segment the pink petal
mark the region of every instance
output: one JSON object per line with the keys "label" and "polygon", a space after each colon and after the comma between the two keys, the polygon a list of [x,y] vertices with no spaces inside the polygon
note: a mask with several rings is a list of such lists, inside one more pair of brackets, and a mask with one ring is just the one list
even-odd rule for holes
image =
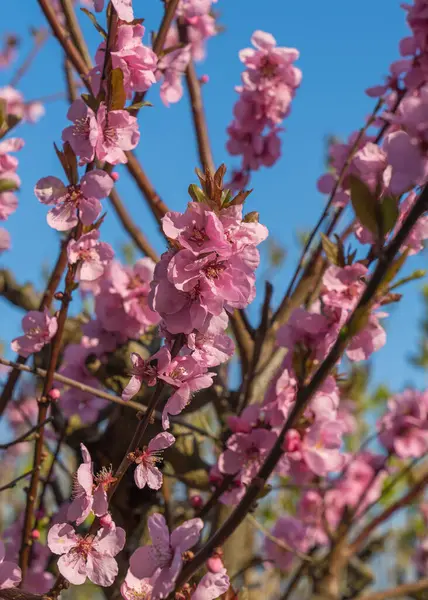
{"label": "pink petal", "polygon": [[138,393],[141,388],[142,382],[142,377],[134,375],[131,378],[129,382],[125,388],[122,393],[122,398],[124,401],[128,401]]}
{"label": "pink petal", "polygon": [[180,552],[185,552],[194,546],[199,540],[201,532],[204,526],[203,520],[196,518],[187,521],[173,531],[171,535],[171,546],[174,548],[180,548]]}
{"label": "pink petal", "polygon": [[157,556],[152,546],[144,546],[139,548],[131,555],[130,562],[130,570],[134,576],[140,579],[151,577],[154,573],[158,566]]}
{"label": "pink petal", "polygon": [[108,503],[106,491],[103,489],[102,485],[98,485],[94,490],[93,499],[93,511],[96,516],[102,516],[107,513],[108,509]]}
{"label": "pink petal", "polygon": [[159,469],[152,465],[148,465],[146,469],[146,474],[147,484],[149,488],[156,490],[160,489],[162,487],[163,479],[162,473]]}
{"label": "pink petal", "polygon": [[57,564],[59,572],[73,585],[80,585],[85,583],[87,575],[86,574],[86,562],[82,555],[74,553],[63,554],[59,559]]}
{"label": "pink petal", "polygon": [[93,551],[88,554],[86,568],[88,578],[95,584],[104,587],[112,585],[118,573],[118,565],[115,559],[112,557],[101,555]]}
{"label": "pink petal", "polygon": [[18,565],[9,561],[5,561],[0,563],[0,590],[15,587],[21,582],[22,576],[21,570]]}
{"label": "pink petal", "polygon": [[98,552],[106,556],[114,556],[124,548],[126,537],[125,530],[120,527],[116,527],[115,529],[108,529],[104,528],[99,530],[94,541],[93,547]]}
{"label": "pink petal", "polygon": [[79,537],[71,525],[64,523],[56,524],[48,531],[47,542],[50,550],[55,554],[63,554],[75,547],[79,539]]}
{"label": "pink petal", "polygon": [[42,178],[38,181],[34,189],[35,194],[39,201],[45,204],[52,204],[57,201],[60,196],[65,196],[67,192],[66,188],[61,180],[56,177],[50,176]]}
{"label": "pink petal", "polygon": [[124,21],[129,22],[133,21],[134,17],[132,6],[132,0],[112,0],[113,5],[115,8],[120,19]]}
{"label": "pink petal", "polygon": [[136,484],[139,489],[143,489],[146,486],[147,482],[147,467],[142,464],[138,464],[134,472],[134,480]]}
{"label": "pink petal", "polygon": [[149,451],[156,451],[165,449],[169,447],[175,443],[175,437],[171,434],[167,432],[162,432],[156,436],[149,442],[148,447]]}

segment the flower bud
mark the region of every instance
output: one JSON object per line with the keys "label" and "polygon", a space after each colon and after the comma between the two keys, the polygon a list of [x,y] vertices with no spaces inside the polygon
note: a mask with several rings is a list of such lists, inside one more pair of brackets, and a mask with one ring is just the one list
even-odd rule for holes
{"label": "flower bud", "polygon": [[203,505],[203,500],[201,496],[199,495],[192,495],[190,498],[190,503],[193,509],[200,509]]}
{"label": "flower bud", "polygon": [[31,538],[34,540],[38,540],[40,537],[40,532],[36,529],[34,529],[31,533]]}
{"label": "flower bud", "polygon": [[59,400],[61,394],[59,390],[55,388],[53,388],[48,392],[48,396],[50,400],[55,402],[55,401]]}
{"label": "flower bud", "polygon": [[206,74],[205,74],[201,76],[199,81],[200,81],[201,84],[205,84],[209,82],[209,76]]}
{"label": "flower bud", "polygon": [[208,570],[213,573],[219,573],[224,567],[223,560],[219,557],[221,556],[214,555],[208,559],[206,565]]}
{"label": "flower bud", "polygon": [[107,513],[100,518],[100,522],[101,526],[109,529],[113,527],[114,525],[114,523],[112,517],[110,513]]}
{"label": "flower bud", "polygon": [[119,173],[115,172],[112,172],[110,175],[113,180],[113,181],[117,182],[119,179],[120,178]]}

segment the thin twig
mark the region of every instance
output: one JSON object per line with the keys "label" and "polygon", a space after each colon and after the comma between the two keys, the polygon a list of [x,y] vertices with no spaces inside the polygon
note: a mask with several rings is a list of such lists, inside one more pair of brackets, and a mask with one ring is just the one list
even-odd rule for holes
{"label": "thin twig", "polygon": [[[131,400],[125,401],[120,397],[87,385],[67,377],[59,373],[55,372],[53,376],[54,380],[58,381],[66,385],[81,390],[79,391],[87,392],[94,396],[98,397],[135,410],[143,413],[148,409],[144,405]],[[48,375],[46,370],[39,368],[34,368],[14,362],[8,360],[0,356],[0,364],[22,371],[34,374],[44,378]],[[218,444],[219,440],[212,434],[184,420],[179,417],[173,416],[171,421],[175,424],[188,429],[204,437],[210,438],[213,441]],[[162,414],[156,411],[155,416],[157,420],[162,420]]]}
{"label": "thin twig", "polygon": [[1,487],[0,488],[0,492],[13,488],[17,483],[33,473],[35,469],[32,469],[17,477],[13,480],[7,484]]}
{"label": "thin twig", "polygon": [[403,584],[397,586],[389,589],[357,596],[354,600],[387,600],[398,597],[409,596],[428,589],[428,578],[424,578],[416,582]]}
{"label": "thin twig", "polygon": [[51,416],[41,423],[36,425],[29,430],[25,433],[14,440],[10,442],[0,445],[0,450],[5,450],[13,446],[23,442],[28,441],[27,438],[34,433],[38,431],[40,427],[44,427],[47,424],[53,420]]}
{"label": "thin twig", "polygon": [[16,87],[19,82],[31,66],[38,53],[46,41],[50,33],[45,29],[41,29],[34,34],[34,41],[33,46],[30,51],[26,58],[22,64],[18,69],[12,78],[9,84],[12,87]]}
{"label": "thin twig", "polygon": [[88,48],[87,46],[74,10],[71,0],[60,0],[62,10],[64,14],[67,26],[67,30],[71,33],[72,40],[79,51],[88,68],[91,68],[91,60]]}

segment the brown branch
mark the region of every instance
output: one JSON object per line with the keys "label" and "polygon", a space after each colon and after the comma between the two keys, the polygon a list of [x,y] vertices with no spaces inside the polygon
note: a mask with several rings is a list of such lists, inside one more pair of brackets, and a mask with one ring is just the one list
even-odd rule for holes
{"label": "brown branch", "polygon": [[156,263],[159,259],[159,258],[156,252],[152,247],[145,236],[132,219],[123,203],[122,202],[116,190],[114,188],[109,195],[109,199],[123,227],[131,237],[135,244],[141,251],[144,254],[149,257]]}
{"label": "brown branch", "polygon": [[52,418],[49,418],[40,424],[36,425],[22,435],[15,439],[10,442],[0,445],[0,450],[5,450],[13,446],[23,442],[28,441],[27,438],[32,434],[38,431],[42,427],[43,427],[48,423],[52,421]]}
{"label": "brown branch", "polygon": [[8,489],[15,487],[18,482],[24,479],[28,476],[34,472],[34,470],[32,469],[22,474],[7,484],[1,487],[0,488],[0,492],[6,491]]}
{"label": "brown branch", "polygon": [[144,196],[152,212],[159,224],[160,224],[162,217],[170,210],[162,200],[150,182],[134,152],[129,151],[125,152],[128,161],[125,165],[128,171],[135,181],[138,187]]}
{"label": "brown branch", "polygon": [[[55,372],[53,376],[54,380],[58,381],[81,391],[90,393],[92,395],[112,402],[119,405],[130,408],[143,413],[148,409],[142,404],[131,400],[125,401],[120,397],[87,385],[69,378],[59,373]],[[39,368],[33,368],[10,361],[0,356],[0,364],[22,371],[34,374],[44,378],[48,375],[46,370]],[[209,438],[219,444],[219,440],[212,434],[178,417],[174,416],[172,422],[178,425],[196,433],[201,436]],[[163,415],[159,412],[155,412],[155,416],[157,420],[161,420]]]}
{"label": "brown branch", "polygon": [[[42,298],[38,306],[38,310],[42,311],[50,307],[53,299],[53,296],[61,279],[67,263],[67,249],[68,237],[61,245],[61,249],[55,265],[50,276],[48,283]],[[3,388],[0,400],[0,417],[3,413],[12,395],[15,387],[18,381],[20,375],[20,371],[18,368],[14,368],[10,374]],[[20,365],[24,365],[27,359],[18,355],[15,362]]]}
{"label": "brown branch", "polygon": [[67,30],[71,33],[72,40],[79,51],[88,68],[91,68],[91,60],[88,48],[83,35],[78,21],[76,17],[75,11],[71,0],[60,0],[62,10],[64,14],[67,26]]}
{"label": "brown branch", "polygon": [[359,534],[355,540],[350,544],[351,552],[355,553],[359,548],[360,545],[367,541],[368,538],[375,529],[390,518],[398,511],[412,503],[421,494],[428,483],[428,474],[426,474],[405,494],[373,519]]}
{"label": "brown branch", "polygon": [[[57,331],[50,345],[50,358],[41,396],[38,402],[38,418],[39,432],[35,444],[33,462],[33,471],[27,497],[19,561],[23,579],[28,569],[31,549],[31,532],[33,527],[34,511],[38,488],[42,458],[44,443],[44,427],[42,422],[46,421],[50,403],[49,393],[53,386],[54,374],[59,360],[62,337],[73,292],[76,273],[79,263],[68,265],[65,281],[65,289],[62,295],[61,306],[57,320]],[[73,234],[77,241],[81,235],[83,228],[80,221]]]}
{"label": "brown branch", "polygon": [[428,578],[424,578],[416,582],[403,584],[397,586],[389,589],[357,596],[354,600],[387,600],[398,597],[412,595],[425,590],[428,589]]}
{"label": "brown branch", "polygon": [[34,32],[34,41],[33,46],[30,51],[26,58],[22,64],[18,69],[12,78],[9,84],[12,87],[16,87],[19,82],[31,66],[38,53],[46,41],[49,35],[48,31],[45,29],[41,29],[41,30]]}
{"label": "brown branch", "polygon": [[20,285],[15,279],[12,273],[6,269],[2,269],[0,272],[0,295],[13,305],[26,311],[37,310],[40,303],[40,298],[38,294],[31,283],[25,283],[24,285]]}
{"label": "brown branch", "polygon": [[302,415],[313,396],[334,367],[352,338],[352,333],[362,317],[370,310],[376,294],[394,259],[416,222],[426,211],[428,207],[428,185],[419,196],[403,223],[400,229],[384,250],[357,306],[351,315],[325,359],[306,386],[299,390],[295,403],[273,447],[257,475],[250,483],[244,496],[238,505],[220,528],[208,541],[205,545],[184,568],[177,581],[176,588],[180,588],[206,561],[211,555],[215,548],[222,545],[238,527],[252,507],[257,498],[276,466],[283,453],[282,446],[286,433],[292,428]]}

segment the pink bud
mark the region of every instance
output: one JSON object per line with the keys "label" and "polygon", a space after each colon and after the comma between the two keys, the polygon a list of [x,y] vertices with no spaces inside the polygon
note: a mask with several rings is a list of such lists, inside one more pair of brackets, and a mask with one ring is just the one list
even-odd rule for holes
{"label": "pink bud", "polygon": [[192,25],[196,25],[198,22],[198,16],[195,16],[191,17],[187,17],[186,20],[188,24]]}
{"label": "pink bud", "polygon": [[209,571],[213,573],[219,573],[224,567],[224,565],[222,559],[218,556],[211,556],[207,561],[206,565]]}
{"label": "pink bud", "polygon": [[112,517],[110,513],[107,513],[100,518],[100,523],[102,527],[108,528],[112,528],[112,525],[114,525]]}
{"label": "pink bud", "polygon": [[287,432],[283,445],[283,449],[287,452],[295,452],[301,450],[301,439],[300,435],[297,430],[292,429]]}
{"label": "pink bud", "polygon": [[202,507],[203,505],[203,500],[201,496],[199,495],[194,495],[190,497],[190,503],[191,505],[194,509],[198,509]]}
{"label": "pink bud", "polygon": [[55,401],[59,400],[60,396],[61,395],[59,390],[55,388],[52,388],[48,393],[48,398],[49,396],[50,400]]}
{"label": "pink bud", "polygon": [[220,475],[214,473],[209,475],[209,481],[212,485],[217,486],[221,484],[223,480],[223,477]]}
{"label": "pink bud", "polygon": [[110,175],[113,180],[113,181],[117,182],[119,179],[120,178],[119,173],[115,172],[112,172]]}
{"label": "pink bud", "polygon": [[40,532],[38,530],[34,529],[31,533],[31,536],[33,540],[38,540],[40,537]]}
{"label": "pink bud", "polygon": [[206,74],[205,74],[200,77],[200,82],[201,84],[205,84],[209,82],[209,76]]}

